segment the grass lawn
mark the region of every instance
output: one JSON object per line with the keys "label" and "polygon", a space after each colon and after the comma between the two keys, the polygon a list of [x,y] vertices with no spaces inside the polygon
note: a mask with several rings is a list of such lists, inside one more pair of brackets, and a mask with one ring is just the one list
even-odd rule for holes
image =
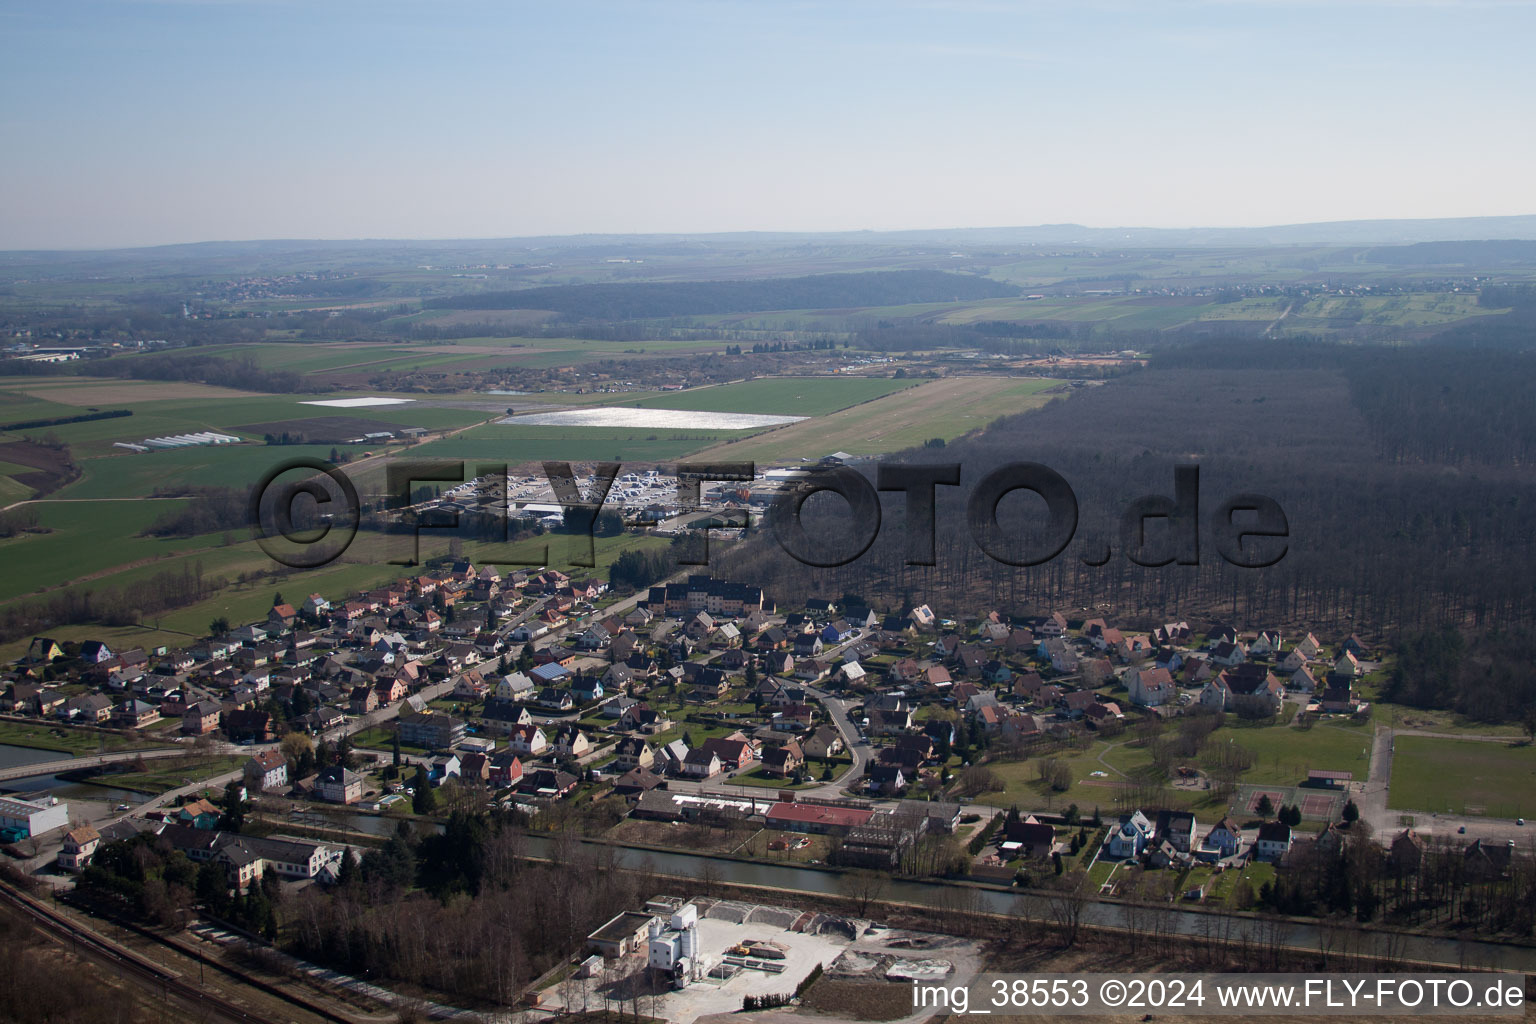
{"label": "grass lawn", "polygon": [[[759,766],[744,774],[740,774],[730,778],[726,784],[733,786],[737,785],[790,790],[807,788],[819,784],[812,780],[799,785],[793,784],[792,779],[781,778],[767,774],[763,768]],[[813,780],[816,773],[811,772]]]}
{"label": "grass lawn", "polygon": [[107,774],[99,777],[102,783],[117,787],[155,795],[186,785],[188,779],[195,781],[213,778],[239,769],[247,758],[232,755],[184,759],[178,758],[147,762],[146,771]]}
{"label": "grass lawn", "polygon": [[[392,751],[395,732],[391,729],[377,726],[352,735],[353,747],[375,750]],[[402,754],[423,755],[429,752],[427,749],[402,743],[400,747]]]}
{"label": "grass lawn", "polygon": [[1251,861],[1241,869],[1229,869],[1219,874],[1214,875],[1211,885],[1207,890],[1207,901],[1229,900],[1240,881],[1246,880],[1256,897],[1261,886],[1267,882],[1272,882],[1276,876],[1275,867],[1270,863],[1258,861]]}
{"label": "grass lawn", "polygon": [[1395,740],[1389,801],[1390,808],[1428,812],[1505,817],[1536,817],[1536,746],[1398,735]]}
{"label": "grass lawn", "polygon": [[1368,776],[1372,733],[1368,725],[1351,725],[1322,722],[1307,730],[1278,725],[1254,727],[1237,726],[1221,729],[1208,740],[1212,744],[1230,741],[1253,752],[1256,758],[1254,766],[1242,775],[1241,782],[1254,784],[1266,783],[1293,786],[1305,781],[1308,771],[1314,769],[1352,772],[1358,781]]}

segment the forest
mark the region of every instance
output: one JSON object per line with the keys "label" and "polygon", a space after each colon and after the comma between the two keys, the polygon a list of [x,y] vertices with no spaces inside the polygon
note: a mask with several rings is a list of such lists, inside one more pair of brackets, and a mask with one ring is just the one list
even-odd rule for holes
{"label": "forest", "polygon": [[[1487,350],[1452,351],[1438,346],[1394,349],[1230,339],[1190,344],[1154,356],[1149,366],[1030,413],[1005,418],[940,450],[912,450],[886,462],[960,463],[961,486],[937,488],[937,565],[907,565],[900,494],[884,495],[886,525],[866,554],[838,568],[810,569],[786,555],[770,536],[757,536],[721,557],[719,571],[759,582],[782,602],[853,591],[891,608],[924,601],[954,617],[993,607],[1024,616],[1097,605],[1133,625],[1206,615],[1248,628],[1285,626],[1395,636],[1446,625],[1473,630],[1522,629],[1536,625],[1525,568],[1536,554],[1536,480],[1530,468],[1536,431],[1536,380],[1530,355]],[[1042,565],[1018,569],[980,550],[965,525],[965,494],[982,477],[1002,464],[1040,462],[1066,478],[1080,503],[1075,539],[1060,556]],[[1120,516],[1142,495],[1172,495],[1175,466],[1200,466],[1201,564],[1142,567],[1117,552],[1100,565],[1105,548],[1120,548]],[[1269,569],[1243,569],[1226,564],[1212,549],[1209,516],[1229,495],[1261,493],[1281,505],[1290,525],[1286,554]],[[1021,492],[998,505],[999,528],[1011,538],[1039,536],[1041,502]],[[847,520],[846,504],[829,494],[808,501],[802,513],[810,528],[831,532]]]}

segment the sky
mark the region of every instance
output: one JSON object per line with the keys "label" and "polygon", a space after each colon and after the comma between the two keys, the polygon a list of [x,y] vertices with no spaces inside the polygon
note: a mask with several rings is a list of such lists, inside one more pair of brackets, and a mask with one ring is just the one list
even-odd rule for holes
{"label": "sky", "polygon": [[261,238],[475,238],[578,233],[871,230],[1077,223],[1095,227],[1248,226],[1353,219],[1535,214],[1536,142],[1529,105],[1536,96],[1536,3],[1523,0],[1187,0],[734,2],[730,0],[0,0],[0,248],[95,248]]}

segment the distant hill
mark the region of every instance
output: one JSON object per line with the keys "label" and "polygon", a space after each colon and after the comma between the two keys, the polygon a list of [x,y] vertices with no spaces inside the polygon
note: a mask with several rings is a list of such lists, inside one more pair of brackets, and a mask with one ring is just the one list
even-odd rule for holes
{"label": "distant hill", "polygon": [[742,281],[570,285],[452,296],[429,300],[423,304],[432,309],[550,309],[564,316],[609,319],[631,319],[783,310],[850,308],[914,303],[961,301],[1016,296],[1020,289],[988,278],[935,271],[917,270],[834,274]]}
{"label": "distant hill", "polygon": [[1192,227],[1188,228],[1090,227],[1075,224],[887,231],[804,232],[728,232],[701,234],[595,234],[469,239],[268,240],[208,242],[111,250],[77,251],[58,250],[0,253],[0,266],[22,256],[26,262],[53,258],[68,262],[109,257],[159,260],[280,259],[302,254],[415,256],[427,261],[462,252],[491,253],[519,250],[591,250],[594,254],[613,247],[656,246],[693,246],[700,254],[719,247],[775,247],[825,244],[846,245],[1004,246],[1175,247],[1390,246],[1442,241],[1536,239],[1536,215],[1494,217],[1339,221],[1252,227]]}

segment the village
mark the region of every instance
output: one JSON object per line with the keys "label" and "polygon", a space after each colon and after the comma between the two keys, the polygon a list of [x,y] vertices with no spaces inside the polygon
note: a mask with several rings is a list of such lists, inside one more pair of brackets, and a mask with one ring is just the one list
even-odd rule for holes
{"label": "village", "polygon": [[[1335,767],[1311,768],[1275,786],[1243,784],[1241,764],[1172,765],[1166,786],[1102,785],[1095,804],[1058,805],[1054,793],[1085,791],[1069,774],[1072,753],[1103,738],[1208,732],[1224,719],[1359,719],[1369,711],[1356,682],[1377,663],[1358,636],[1327,647],[1315,637],[1167,623],[1143,634],[1060,612],[1020,624],[995,610],[963,624],[921,605],[896,613],[826,599],[785,611],[752,584],[690,574],[622,597],[597,578],[575,579],[554,570],[502,571],[458,561],[334,603],[319,594],[274,604],[267,617],[178,650],[111,650],[99,641],[64,645],[40,636],[9,674],[0,707],[8,716],[104,727],[176,744],[221,742],[249,754],[239,771],[186,787],[171,806],[96,808],[92,819],[16,795],[5,798],[7,839],[52,839],[60,867],[82,870],[99,842],[160,828],[194,858],[250,859],[254,840],[216,835],[222,787],[236,780],[256,807],[335,806],[377,816],[499,806],[551,827],[597,828],[636,845],[679,845],[657,823],[688,826],[687,842],[734,855],[1025,884],[1080,866],[1111,896],[1129,864],[1174,869],[1186,898],[1202,899],[1225,871],[1254,863],[1281,866],[1344,842],[1363,780]],[[284,847],[267,860],[323,881],[341,854],[319,845],[306,857]],[[1411,828],[1376,831],[1397,858],[1414,858],[1425,841]],[[1514,843],[1469,839],[1468,858],[1508,862]],[[1040,776],[1021,788],[1022,767]]]}

